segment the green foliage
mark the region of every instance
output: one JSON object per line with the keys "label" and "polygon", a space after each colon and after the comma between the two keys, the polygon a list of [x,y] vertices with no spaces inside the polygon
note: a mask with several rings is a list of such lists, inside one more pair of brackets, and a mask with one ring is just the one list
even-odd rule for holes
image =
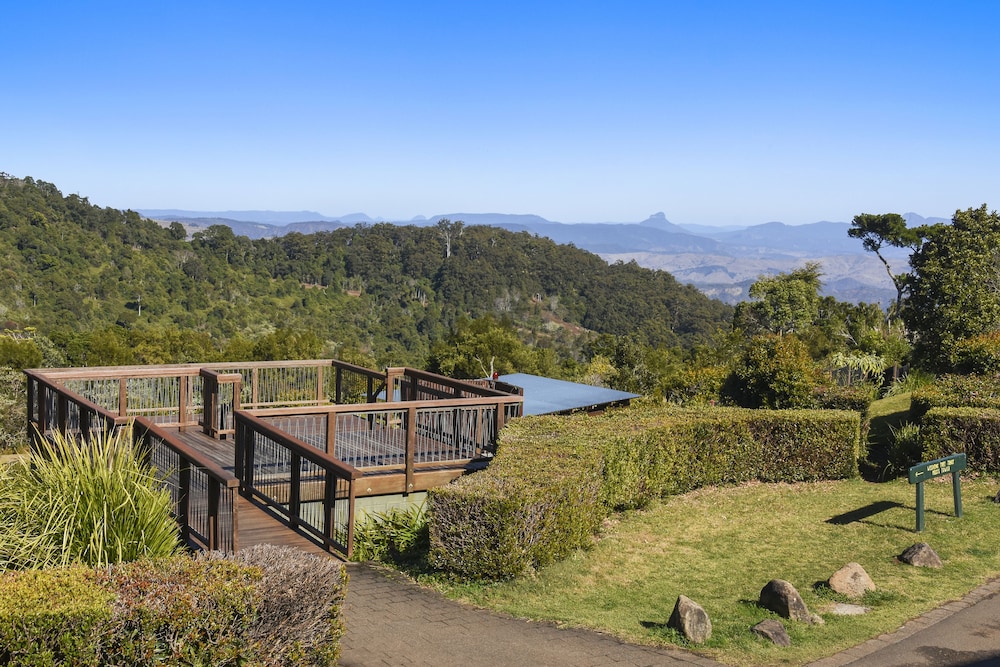
{"label": "green foliage", "polygon": [[27,446],[26,418],[26,378],[24,374],[14,369],[0,367],[0,453],[13,452],[22,449]]}
{"label": "green foliage", "polygon": [[307,235],[292,233],[280,238],[249,240],[220,225],[199,231],[188,241],[180,224],[165,228],[132,212],[102,209],[75,195],[63,196],[52,183],[0,176],[0,246],[9,249],[0,273],[0,314],[16,325],[35,328],[56,343],[72,365],[202,361],[226,351],[228,358],[317,357],[315,340],[263,339],[280,330],[311,332],[323,350],[349,345],[383,365],[425,366],[433,344],[443,342],[460,319],[490,317],[512,321],[517,343],[546,350],[531,360],[535,368],[558,367],[555,360],[576,359],[591,331],[618,336],[634,334],[641,345],[685,347],[707,341],[718,328],[729,324],[732,308],[676,281],[669,273],[641,268],[636,263],[609,265],[595,254],[528,234],[449,221],[437,226],[361,225]]}
{"label": "green foliage", "polygon": [[18,340],[4,335],[0,335],[0,366],[20,370],[27,368],[37,368],[41,366],[43,359],[43,355],[37,344],[31,339]]}
{"label": "green foliage", "polygon": [[956,367],[961,341],[1000,329],[1000,282],[998,278],[998,258],[1000,254],[1000,214],[988,211],[985,203],[981,208],[956,211],[951,223],[928,226],[921,229],[922,242],[911,258],[912,273],[907,283],[908,294],[902,316],[915,338],[914,355],[919,365],[933,371],[949,371]]}
{"label": "green foliage", "polygon": [[595,529],[611,510],[642,507],[654,499],[708,485],[746,482],[752,480],[793,482],[856,476],[860,442],[860,416],[856,413],[828,411],[768,411],[729,409],[674,409],[645,407],[592,416],[524,418],[504,429],[497,455],[489,469],[429,493],[430,564],[463,579],[508,579],[565,556],[570,550],[587,546]]}
{"label": "green foliage", "polygon": [[888,274],[897,290],[897,299],[892,312],[893,316],[899,316],[908,277],[906,273],[894,274],[889,263],[881,253],[881,249],[885,246],[917,248],[920,242],[920,231],[916,229],[908,229],[905,220],[901,215],[893,213],[883,214],[871,214],[863,213],[854,217],[848,235],[862,240],[865,249],[876,254],[885,267]]}
{"label": "green foliage", "polygon": [[963,374],[1000,374],[1000,330],[993,330],[957,342],[954,351],[954,366],[957,372]]}
{"label": "green foliage", "polygon": [[912,466],[922,461],[922,445],[920,437],[921,429],[919,425],[907,422],[897,427],[889,426],[891,438],[887,452],[887,472],[891,474],[903,474]]}
{"label": "green foliage", "polygon": [[737,307],[733,326],[752,336],[767,333],[779,335],[800,332],[813,323],[819,313],[821,278],[819,263],[809,262],[806,266],[785,274],[767,277],[763,276],[750,286],[749,295],[752,301],[742,303]]}
{"label": "green foliage", "polygon": [[992,408],[933,408],[924,415],[920,428],[920,441],[923,447],[923,460],[931,460],[947,456],[953,453],[966,452],[968,469],[984,472],[996,473],[1000,472],[1000,409]]}
{"label": "green foliage", "polygon": [[526,420],[516,420],[503,434],[499,454],[486,471],[459,479],[451,485],[430,490],[428,494],[428,520],[430,536],[429,563],[462,579],[509,579],[554,561],[587,544],[606,513],[599,500],[601,484],[599,450],[562,427],[566,419],[541,418],[529,421],[538,432],[537,438],[521,441],[518,434],[524,433]]}
{"label": "green foliage", "polygon": [[0,573],[0,664],[18,666],[39,665],[99,665],[98,648],[95,640],[101,626],[110,619],[113,594],[95,583],[88,569],[77,566],[15,573]]}
{"label": "green foliage", "polygon": [[353,561],[378,561],[388,563],[404,564],[419,560],[427,551],[429,544],[428,524],[423,504],[410,506],[405,509],[393,508],[385,512],[371,512],[355,523]]}
{"label": "green foliage", "polygon": [[266,545],[227,555],[213,553],[194,559],[184,556],[120,564],[94,570],[78,566],[0,574],[0,663],[16,665],[164,665],[329,666],[337,664],[344,627],[341,611],[345,596],[345,567],[332,559],[315,557],[290,548]]}
{"label": "green foliage", "polygon": [[912,392],[910,420],[915,423],[921,423],[923,417],[929,410],[939,407],[962,407],[1000,409],[1000,376],[990,375],[966,375],[946,374],[938,377],[934,383]]}
{"label": "green foliage", "polygon": [[723,389],[723,398],[742,407],[780,409],[812,407],[815,387],[820,384],[816,368],[804,344],[794,335],[779,336],[757,336],[750,340],[736,361]]}
{"label": "green foliage", "polygon": [[0,570],[34,568],[75,563],[102,565],[173,554],[180,548],[177,525],[173,519],[169,492],[163,489],[149,466],[142,464],[135,455],[127,432],[116,435],[103,434],[81,444],[71,436],[56,435],[51,443],[44,439],[29,459],[0,469]]}

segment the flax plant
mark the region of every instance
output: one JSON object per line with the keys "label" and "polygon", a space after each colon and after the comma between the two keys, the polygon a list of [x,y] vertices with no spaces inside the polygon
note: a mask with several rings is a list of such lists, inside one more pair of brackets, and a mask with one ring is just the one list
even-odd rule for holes
{"label": "flax plant", "polygon": [[56,435],[51,442],[44,441],[28,460],[16,463],[0,472],[0,570],[40,568],[75,563],[97,566],[174,554],[180,550],[178,526],[172,518],[170,497],[150,468],[135,455],[128,432],[98,435],[85,444],[70,436]]}

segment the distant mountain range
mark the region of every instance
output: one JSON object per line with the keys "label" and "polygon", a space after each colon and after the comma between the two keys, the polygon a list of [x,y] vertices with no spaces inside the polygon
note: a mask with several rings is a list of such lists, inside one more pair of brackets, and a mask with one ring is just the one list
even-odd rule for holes
{"label": "distant mountain range", "polygon": [[[171,209],[139,209],[141,215],[164,222],[182,222],[190,234],[217,224],[228,225],[237,234],[255,238],[269,238],[296,232],[306,234],[348,226],[386,222],[394,224],[434,225],[443,218],[471,225],[488,225],[550,238],[557,243],[571,244],[595,253],[610,262],[635,260],[641,266],[668,271],[681,282],[693,284],[707,294],[732,304],[747,298],[747,289],[759,276],[791,271],[809,261],[820,262],[824,275],[823,293],[844,301],[890,303],[896,292],[880,260],[863,249],[861,242],[848,236],[849,223],[825,221],[795,226],[774,222],[745,227],[714,227],[671,223],[662,212],[636,223],[558,223],[535,215],[455,213],[395,221],[375,220],[360,212],[333,218],[309,211],[289,212],[257,211],[200,212]],[[905,269],[908,253],[896,248],[884,253],[897,271]],[[948,221],[944,218],[925,218],[912,212],[904,215],[910,226]]]}

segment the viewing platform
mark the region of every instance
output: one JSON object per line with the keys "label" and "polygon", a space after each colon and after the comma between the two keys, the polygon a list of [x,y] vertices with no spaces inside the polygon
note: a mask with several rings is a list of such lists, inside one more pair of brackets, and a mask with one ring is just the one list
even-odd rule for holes
{"label": "viewing platform", "polygon": [[95,435],[131,427],[136,446],[147,456],[171,494],[183,539],[196,548],[234,551],[258,542],[282,543],[295,542],[308,549],[320,549],[347,557],[352,553],[356,499],[420,492],[486,466],[495,452],[497,435],[505,422],[524,413],[519,388],[500,382],[464,382],[409,368],[389,368],[383,373],[335,360],[292,361],[28,370],[28,428],[34,442],[58,430],[86,441]]}

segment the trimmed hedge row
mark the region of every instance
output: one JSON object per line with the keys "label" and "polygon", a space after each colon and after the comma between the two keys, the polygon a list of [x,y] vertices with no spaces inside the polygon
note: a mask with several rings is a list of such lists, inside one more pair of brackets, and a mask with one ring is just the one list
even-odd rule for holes
{"label": "trimmed hedge row", "polygon": [[933,408],[924,415],[920,428],[920,436],[925,460],[931,460],[948,456],[953,453],[965,452],[967,456],[967,465],[969,469],[984,472],[1000,472],[1000,409],[966,408]]}
{"label": "trimmed hedge row", "polygon": [[930,385],[912,392],[909,420],[913,423],[920,423],[927,412],[935,408],[956,408],[960,407],[1000,409],[1000,377],[985,375],[941,375]]}
{"label": "trimmed hedge row", "polygon": [[553,561],[586,544],[611,510],[643,507],[653,499],[713,484],[741,483],[752,480],[793,482],[856,476],[860,442],[860,414],[853,412],[800,410],[772,411],[730,408],[688,409],[646,407],[613,412],[600,416],[544,417],[518,419],[503,430],[496,458],[487,470],[429,492],[430,561],[434,566],[466,579],[507,579]]}
{"label": "trimmed hedge row", "polygon": [[341,563],[269,545],[226,556],[216,554],[195,559],[187,556],[129,563],[98,570],[75,567],[0,573],[0,664],[23,666],[124,664],[133,665],[334,665],[339,657],[339,643],[345,629],[340,615],[346,577]]}

